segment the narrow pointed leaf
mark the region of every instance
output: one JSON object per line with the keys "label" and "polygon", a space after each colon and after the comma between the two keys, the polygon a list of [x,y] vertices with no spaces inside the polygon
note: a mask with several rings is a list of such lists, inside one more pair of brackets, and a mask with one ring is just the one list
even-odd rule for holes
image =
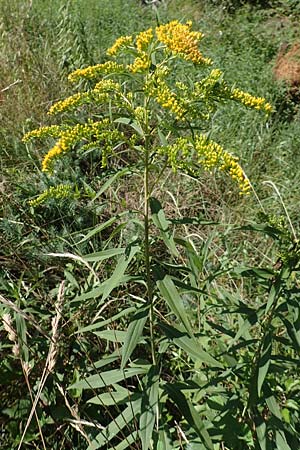
{"label": "narrow pointed leaf", "polygon": [[157,285],[162,296],[164,298],[172,312],[179,320],[180,323],[182,323],[189,335],[194,339],[192,328],[187,316],[183,305],[182,300],[170,276],[166,275],[163,280],[158,280]]}
{"label": "narrow pointed leaf", "polygon": [[147,450],[151,448],[150,445],[152,437],[155,421],[156,414],[158,405],[159,387],[159,376],[157,372],[155,367],[152,367],[147,375],[147,385],[146,389],[143,394],[142,398],[141,409],[141,413],[139,423],[139,432],[142,443],[142,450]]}
{"label": "narrow pointed leaf", "polygon": [[258,396],[260,396],[261,390],[266,376],[268,372],[271,361],[272,343],[272,333],[270,332],[265,336],[263,345],[260,359],[259,361],[257,379],[257,390]]}
{"label": "narrow pointed leaf", "polygon": [[134,315],[125,335],[124,344],[122,348],[122,355],[121,368],[124,368],[127,362],[130,357],[136,346],[139,342],[141,338],[146,321],[148,317],[149,311],[149,307],[147,306],[139,309]]}
{"label": "narrow pointed leaf", "polygon": [[174,256],[179,256],[179,253],[176,247],[174,239],[169,229],[170,222],[166,218],[162,206],[158,200],[151,196],[150,201],[150,206],[152,217],[153,222],[160,232],[160,235],[164,242],[167,247]]}

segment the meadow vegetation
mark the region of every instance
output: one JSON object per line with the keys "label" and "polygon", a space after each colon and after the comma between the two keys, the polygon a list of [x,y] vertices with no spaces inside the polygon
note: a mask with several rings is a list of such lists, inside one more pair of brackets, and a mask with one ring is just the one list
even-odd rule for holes
{"label": "meadow vegetation", "polygon": [[300,6],[293,0],[248,1],[164,0],[156,8],[130,0],[1,1],[0,6],[1,63],[0,108],[0,337],[0,447],[4,449],[83,449],[294,450],[300,446],[300,389],[299,366],[300,338],[298,213],[300,164],[299,93],[274,77],[273,69],[282,42],[299,42]]}

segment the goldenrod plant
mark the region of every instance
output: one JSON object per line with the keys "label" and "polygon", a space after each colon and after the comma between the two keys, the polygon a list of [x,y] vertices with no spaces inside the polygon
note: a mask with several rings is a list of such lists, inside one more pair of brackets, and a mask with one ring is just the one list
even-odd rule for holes
{"label": "goldenrod plant", "polygon": [[[117,213],[82,236],[79,243],[90,241],[96,235],[101,235],[101,247],[86,255],[58,254],[80,262],[90,271],[84,286],[80,286],[66,269],[67,279],[78,290],[71,301],[83,308],[92,300],[95,310],[92,323],[78,326],[74,334],[84,342],[90,334],[98,360],[87,360],[85,367],[77,367],[67,393],[76,400],[76,420],[69,419],[86,441],[88,450],[103,449],[193,449],[197,450],[292,449],[297,439],[295,414],[281,393],[276,372],[279,362],[271,356],[274,348],[285,353],[287,371],[295,362],[295,356],[290,349],[288,338],[282,339],[276,328],[287,329],[288,336],[299,350],[299,308],[291,281],[298,263],[298,245],[294,242],[292,259],[281,255],[280,265],[269,270],[250,267],[220,266],[209,273],[209,244],[197,245],[190,236],[179,235],[175,225],[208,225],[198,217],[168,218],[155,194],[161,189],[161,181],[167,169],[199,180],[204,172],[224,174],[242,195],[250,195],[251,184],[238,159],[231,151],[210,138],[210,119],[220,105],[230,101],[269,115],[273,107],[263,98],[254,96],[227,83],[224,75],[201,50],[202,32],[192,30],[192,23],[175,20],[130,36],[121,36],[107,51],[107,60],[99,64],[76,70],[69,75],[69,81],[84,89],[54,104],[49,111],[50,117],[60,115],[60,124],[40,128],[25,134],[24,141],[49,137],[56,142],[43,157],[42,170],[50,177],[60,172],[68,155],[73,155],[73,159],[92,152],[101,166],[102,185],[98,192],[89,192],[90,202],[101,202],[101,198],[114,182],[133,177],[138,181],[143,200],[141,206]],[[80,193],[72,188],[69,184],[53,187],[30,201],[32,207],[39,207],[50,198],[78,197]],[[243,276],[252,276],[259,305],[247,304],[241,280]],[[253,226],[252,231],[262,231],[287,245],[288,235],[269,221],[265,227]],[[215,284],[217,277],[226,275],[236,288],[234,293]],[[295,387],[292,376],[287,388],[291,393]],[[287,314],[292,309],[295,321],[291,323]]]}

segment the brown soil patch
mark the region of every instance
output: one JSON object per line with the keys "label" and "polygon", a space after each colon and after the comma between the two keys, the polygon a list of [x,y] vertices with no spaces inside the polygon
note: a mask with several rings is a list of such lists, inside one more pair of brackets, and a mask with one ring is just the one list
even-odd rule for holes
{"label": "brown soil patch", "polygon": [[289,86],[292,88],[300,88],[300,43],[297,42],[291,45],[283,44],[277,56],[274,68],[274,75],[276,80],[285,82]]}

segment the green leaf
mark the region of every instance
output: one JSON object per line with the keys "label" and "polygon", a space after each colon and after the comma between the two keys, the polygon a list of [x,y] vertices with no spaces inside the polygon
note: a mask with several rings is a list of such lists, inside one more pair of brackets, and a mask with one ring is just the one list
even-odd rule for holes
{"label": "green leaf", "polygon": [[170,276],[166,275],[163,280],[158,280],[157,285],[162,296],[167,303],[173,314],[178,318],[180,322],[185,328],[189,335],[194,338],[193,330],[185,312],[182,302],[182,300]]}
{"label": "green leaf", "polygon": [[265,280],[269,280],[273,278],[274,278],[275,273],[273,270],[265,268],[261,268],[246,266],[240,266],[233,268],[234,273],[241,275],[245,277],[249,277],[254,278],[258,280],[262,279]]}
{"label": "green leaf", "polygon": [[98,395],[88,400],[88,403],[109,406],[119,404],[124,404],[137,399],[140,397],[140,394],[134,394],[130,391],[128,389],[124,388],[117,384],[114,384],[114,391],[110,390],[110,391]]}
{"label": "green leaf", "polygon": [[[133,419],[140,414],[140,408],[141,400],[139,399],[132,402],[115,418],[97,435],[88,448],[88,450],[92,450],[97,449],[109,444],[110,440],[117,436],[126,426],[130,430],[130,424]],[[133,435],[131,438],[126,436],[122,432],[123,439],[121,448],[126,449],[133,441]],[[109,448],[116,448],[115,446]]]}
{"label": "green leaf", "polygon": [[153,365],[146,376],[147,382],[146,390],[143,393],[142,398],[141,409],[141,413],[139,423],[139,433],[142,443],[142,450],[146,450],[150,449],[150,445],[153,431],[155,423],[155,418],[157,413],[159,392],[159,376],[157,372],[157,368]]}
{"label": "green leaf", "polygon": [[271,286],[270,292],[269,295],[268,300],[265,311],[265,314],[268,314],[269,311],[272,306],[277,299],[280,294],[282,286],[280,277],[279,276]]}
{"label": "green leaf", "polygon": [[162,146],[167,146],[168,144],[167,138],[166,137],[162,131],[158,128],[157,131],[160,142]]}
{"label": "green leaf", "polygon": [[151,215],[153,222],[160,232],[160,235],[164,242],[167,247],[174,256],[179,256],[179,253],[177,249],[172,235],[169,230],[170,222],[166,218],[161,204],[158,200],[151,196],[150,201],[150,207],[152,215]]}
{"label": "green leaf", "polygon": [[68,387],[68,389],[94,389],[106,387],[135,376],[144,374],[149,370],[149,366],[145,365],[145,366],[134,367],[125,369],[126,370],[116,369],[112,370],[89,376],[75,383]]}
{"label": "green leaf", "polygon": [[159,430],[158,440],[157,445],[157,450],[174,450],[174,447],[166,431],[164,430]]}
{"label": "green leaf", "polygon": [[275,434],[275,438],[276,444],[278,450],[292,450],[290,446],[288,444],[286,440],[284,432],[281,430],[276,430]]}
{"label": "green leaf", "polygon": [[267,428],[265,423],[262,418],[259,417],[258,420],[259,420],[259,424],[256,424],[256,433],[259,445],[261,450],[267,450]]}
{"label": "green leaf", "polygon": [[136,311],[136,307],[128,307],[130,308],[126,308],[113,316],[105,320],[103,320],[87,326],[78,330],[75,334],[82,333],[95,330],[103,327],[115,321],[124,316],[126,316]]}
{"label": "green leaf", "polygon": [[120,117],[122,118],[115,119],[115,121],[114,122],[123,124],[128,125],[134,129],[141,137],[145,137],[144,132],[141,127],[136,121],[131,118],[125,117]]}
{"label": "green leaf", "polygon": [[171,326],[164,323],[160,323],[159,326],[163,331],[168,338],[177,346],[183,350],[196,362],[200,361],[205,364],[208,364],[214,367],[223,368],[223,366],[220,362],[213,358],[210,354],[206,352],[196,338],[192,338],[183,331]]}
{"label": "green leaf", "polygon": [[104,301],[110,294],[121,282],[126,269],[136,253],[140,250],[140,246],[136,244],[131,244],[128,248],[129,254],[122,255],[119,260],[117,265],[111,277],[103,283],[105,285],[102,296],[102,301]]}
{"label": "green leaf", "polygon": [[120,218],[124,215],[127,214],[127,211],[123,212],[118,215],[111,218],[105,222],[99,225],[94,228],[84,237],[76,244],[78,244],[82,243],[88,240],[95,235],[99,233],[110,226]]}
{"label": "green leaf", "polygon": [[[71,302],[72,303],[76,303],[74,302],[80,303],[86,300],[91,299],[96,299],[102,295],[104,295],[103,294],[107,288],[107,284],[109,284],[109,279],[104,281],[101,285],[94,288],[89,291],[79,295],[74,298]],[[123,275],[119,280],[119,281],[118,285],[120,285],[128,282],[134,279],[136,281],[141,281],[136,277],[127,275]],[[103,303],[102,299],[98,304],[98,305]]]}
{"label": "green leaf", "polygon": [[125,248],[113,248],[115,249],[110,249],[85,255],[82,258],[88,262],[99,262],[112,257],[119,255],[124,254],[125,250]]}
{"label": "green leaf", "polygon": [[117,343],[121,343],[124,342],[126,335],[126,331],[118,330],[112,330],[106,329],[108,330],[96,331],[92,333],[103,339],[105,339],[105,340]]}
{"label": "green leaf", "polygon": [[257,383],[257,390],[258,396],[260,396],[261,390],[266,376],[268,372],[271,361],[272,343],[272,332],[269,332],[265,335],[260,358],[258,366]]}
{"label": "green leaf", "polygon": [[207,430],[207,426],[201,419],[200,415],[193,405],[176,386],[169,384],[164,384],[163,388],[169,395],[172,399],[179,410],[192,428],[197,434],[205,445],[208,450],[214,450],[214,447],[208,432]]}
{"label": "green leaf", "polygon": [[134,315],[130,323],[127,331],[125,335],[124,344],[122,348],[122,355],[121,368],[124,368],[127,362],[130,357],[136,346],[140,341],[143,331],[146,322],[148,317],[149,311],[149,306],[142,306]]}
{"label": "green leaf", "polygon": [[119,178],[131,172],[130,169],[126,168],[124,169],[119,171],[109,178],[103,185],[92,200],[91,203],[98,199],[114,182],[115,181]]}

